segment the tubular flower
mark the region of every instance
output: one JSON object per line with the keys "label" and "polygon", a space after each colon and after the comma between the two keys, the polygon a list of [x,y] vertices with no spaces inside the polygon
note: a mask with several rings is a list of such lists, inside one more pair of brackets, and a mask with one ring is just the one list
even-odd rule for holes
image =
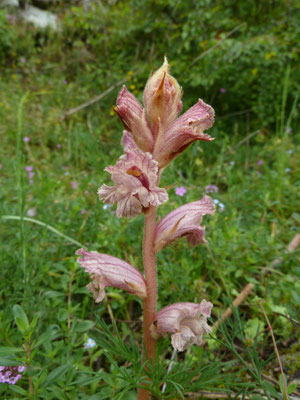
{"label": "tubular flower", "polygon": [[168,214],[158,222],[155,231],[155,247],[157,252],[164,248],[170,243],[183,236],[186,236],[188,242],[194,246],[200,243],[206,243],[205,236],[205,227],[201,226],[202,216],[208,214],[213,215],[215,211],[215,205],[212,199],[208,196],[204,196],[201,200],[189,203],[180,207],[179,207]]}
{"label": "tubular flower", "polygon": [[156,141],[153,156],[158,162],[160,168],[164,167],[169,164],[172,160],[185,150],[187,146],[197,140],[208,141],[215,140],[207,134],[203,133],[203,131],[210,128],[214,122],[214,112],[213,108],[205,103],[200,98],[198,102],[170,125],[168,126],[167,130],[160,135]]}
{"label": "tubular flower", "polygon": [[143,299],[146,297],[146,286],[144,277],[138,270],[131,265],[117,258],[105,254],[101,254],[95,251],[89,252],[83,249],[78,249],[76,255],[83,256],[77,260],[81,266],[90,274],[93,280],[87,287],[92,292],[97,303],[102,301],[105,295],[105,287],[107,286],[118,287]]}
{"label": "tubular flower", "polygon": [[145,112],[138,100],[128,91],[125,84],[119,93],[117,100],[117,104],[114,109],[117,114],[121,120],[126,130],[132,134],[134,139],[136,143],[140,149],[146,152],[152,152],[154,145],[154,141],[150,127],[148,121],[146,117]]}
{"label": "tubular flower", "polygon": [[145,153],[139,150],[132,137],[128,132],[124,131],[122,142],[126,155],[121,156],[115,165],[107,167],[105,170],[110,173],[115,186],[102,185],[98,191],[99,198],[105,202],[111,204],[117,203],[117,209],[116,214],[119,218],[123,216],[129,217],[133,217],[139,214],[150,206],[158,206],[168,200],[168,195],[165,189],[157,187],[158,179],[158,166],[156,161],[152,157],[150,153]]}
{"label": "tubular flower", "polygon": [[152,123],[152,130],[155,136],[162,133],[170,123],[174,121],[182,108],[182,104],[181,99],[182,95],[182,91],[175,78],[170,75],[169,72],[170,67],[166,57],[165,57],[163,65],[154,73],[150,76],[144,90],[144,102],[147,113]]}
{"label": "tubular flower", "polygon": [[157,313],[154,321],[150,328],[152,337],[157,339],[160,335],[165,336],[169,333],[172,333],[171,340],[172,345],[176,350],[181,351],[185,350],[191,344],[201,345],[203,336],[203,334],[212,332],[211,328],[207,323],[207,319],[210,315],[213,304],[202,299],[201,303],[192,303],[186,302],[173,304],[164,308]]}

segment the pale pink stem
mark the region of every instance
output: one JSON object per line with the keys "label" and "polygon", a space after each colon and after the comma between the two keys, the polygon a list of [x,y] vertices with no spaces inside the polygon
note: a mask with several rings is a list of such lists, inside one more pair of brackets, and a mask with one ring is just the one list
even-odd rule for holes
{"label": "pale pink stem", "polygon": [[[143,253],[144,268],[147,292],[147,296],[143,302],[144,320],[144,343],[149,361],[153,361],[155,357],[156,347],[156,340],[152,338],[149,328],[154,320],[156,311],[157,291],[156,263],[155,256],[154,236],[156,224],[156,207],[151,207],[145,217]],[[151,394],[148,390],[142,389],[138,389],[138,400],[149,400]]]}

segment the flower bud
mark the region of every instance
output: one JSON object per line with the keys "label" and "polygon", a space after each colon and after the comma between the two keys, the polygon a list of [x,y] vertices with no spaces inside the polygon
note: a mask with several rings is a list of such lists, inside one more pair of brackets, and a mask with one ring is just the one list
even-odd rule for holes
{"label": "flower bud", "polygon": [[182,91],[175,78],[172,77],[169,73],[169,66],[166,56],[164,62],[164,63],[156,72],[152,74],[147,83],[144,92],[144,104],[148,115],[152,123],[152,130],[156,137],[160,130],[163,131],[178,115],[182,108],[182,104],[181,99],[182,95]]}

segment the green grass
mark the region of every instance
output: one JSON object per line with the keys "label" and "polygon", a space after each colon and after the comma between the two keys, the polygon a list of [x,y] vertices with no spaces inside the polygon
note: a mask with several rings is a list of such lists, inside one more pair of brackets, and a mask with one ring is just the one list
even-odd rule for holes
{"label": "green grass", "polygon": [[[122,127],[111,111],[117,94],[116,90],[99,103],[62,121],[63,112],[96,95],[92,88],[87,92],[79,80],[64,86],[60,73],[24,76],[21,69],[9,82],[9,69],[0,84],[1,151],[0,192],[1,230],[0,337],[2,346],[13,348],[9,354],[0,347],[0,365],[9,362],[27,363],[28,369],[16,386],[0,385],[0,394],[6,399],[131,399],[142,375],[138,363],[141,345],[141,305],[134,297],[108,287],[107,296],[120,337],[112,326],[106,303],[95,304],[85,286],[90,279],[76,262],[75,250],[81,246],[129,260],[138,268],[142,268],[141,256],[143,215],[131,220],[115,218],[113,206],[107,209],[98,201],[96,192],[101,183],[109,183],[109,175],[102,170],[116,161],[122,151],[120,144]],[[299,268],[296,263],[299,252],[285,253],[286,246],[297,232],[299,221],[297,154],[299,150],[295,131],[287,134],[291,111],[282,107],[277,129],[261,132],[240,146],[239,142],[249,133],[238,120],[217,121],[210,133],[217,138],[213,143],[194,143],[163,174],[162,185],[184,185],[188,191],[183,198],[176,196],[174,189],[169,190],[170,201],[158,209],[161,217],[175,207],[202,198],[206,184],[216,184],[220,192],[211,196],[224,203],[224,211],[218,210],[214,217],[204,217],[208,245],[191,248],[184,238],[163,250],[158,256],[159,307],[178,301],[199,301],[204,297],[214,303],[212,323],[233,300],[247,283],[254,283],[254,293],[248,297],[232,320],[216,334],[220,343],[210,340],[207,348],[192,347],[185,353],[185,362],[179,357],[168,379],[165,357],[170,358],[171,347],[168,340],[162,340],[157,368],[150,372],[154,382],[153,391],[156,398],[181,398],[180,393],[201,390],[225,390],[244,393],[256,393],[262,386],[269,396],[270,390],[261,377],[261,370],[279,383],[279,373],[273,373],[277,360],[260,366],[273,352],[272,342],[257,300],[262,299],[269,316],[282,355],[291,361],[284,363],[289,378],[297,369],[296,327],[286,318],[275,313],[287,314],[296,319],[299,305]],[[253,362],[254,373],[249,375],[234,352],[235,344],[243,358],[250,352],[249,363]],[[23,325],[16,317],[16,304],[22,307],[29,321]],[[88,336],[96,339],[97,347],[90,350],[83,349]],[[25,166],[33,166],[34,183],[30,185]],[[165,380],[169,382],[164,397],[160,393],[159,384]],[[36,209],[35,224],[27,213],[32,208]],[[272,261],[282,256],[282,263],[271,268]],[[130,346],[128,352],[120,349],[124,342]],[[257,337],[258,322],[265,328]],[[191,381],[199,372],[201,376],[191,387]],[[184,379],[182,373],[184,366],[189,366]],[[105,330],[116,332],[110,337]],[[24,142],[23,137],[30,137],[30,142]],[[71,186],[75,180],[77,188]]]}

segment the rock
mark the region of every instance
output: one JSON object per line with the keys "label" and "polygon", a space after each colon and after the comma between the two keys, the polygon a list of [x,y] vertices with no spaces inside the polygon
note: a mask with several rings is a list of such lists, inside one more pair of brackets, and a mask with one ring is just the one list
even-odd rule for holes
{"label": "rock", "polygon": [[20,13],[21,18],[26,22],[32,23],[35,27],[40,28],[51,28],[55,30],[59,29],[58,28],[58,19],[56,15],[50,12],[42,10],[33,6],[28,6],[26,10],[22,10]]}
{"label": "rock", "polygon": [[15,7],[19,7],[19,1],[17,0],[0,0],[0,7],[10,7],[8,6]]}

